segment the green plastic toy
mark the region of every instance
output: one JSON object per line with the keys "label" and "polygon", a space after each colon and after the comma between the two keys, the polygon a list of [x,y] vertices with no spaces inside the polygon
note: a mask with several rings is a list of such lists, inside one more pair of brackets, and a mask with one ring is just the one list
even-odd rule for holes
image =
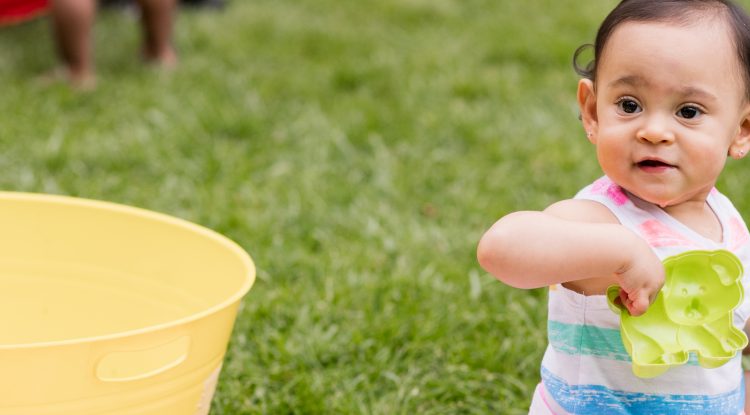
{"label": "green plastic toy", "polygon": [[671,367],[687,363],[691,351],[696,354],[700,365],[707,368],[719,367],[730,360],[748,344],[747,335],[733,325],[732,311],[742,303],[744,292],[741,282],[743,271],[741,263],[736,256],[726,250],[706,251],[695,251],[686,252],[663,260],[666,276],[664,286],[646,313],[637,317],[631,316],[619,300],[619,286],[610,286],[607,291],[607,297],[610,308],[621,316],[620,330],[623,343],[632,360],[632,368],[635,375],[642,378],[651,378],[662,374]]}

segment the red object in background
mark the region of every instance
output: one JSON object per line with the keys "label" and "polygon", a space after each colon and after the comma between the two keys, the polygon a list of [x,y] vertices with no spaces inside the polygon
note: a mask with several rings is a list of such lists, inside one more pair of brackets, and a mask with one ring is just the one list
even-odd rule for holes
{"label": "red object in background", "polygon": [[0,25],[19,23],[34,18],[47,11],[49,4],[49,0],[0,0]]}

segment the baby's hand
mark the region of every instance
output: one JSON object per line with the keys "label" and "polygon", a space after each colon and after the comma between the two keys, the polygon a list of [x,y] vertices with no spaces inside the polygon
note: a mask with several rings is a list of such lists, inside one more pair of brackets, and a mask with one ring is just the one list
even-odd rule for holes
{"label": "baby's hand", "polygon": [[620,300],[632,316],[638,316],[643,314],[653,302],[664,283],[665,275],[663,264],[647,244],[639,239],[633,250],[633,255],[630,262],[624,266],[622,270],[616,273],[617,280],[620,286]]}

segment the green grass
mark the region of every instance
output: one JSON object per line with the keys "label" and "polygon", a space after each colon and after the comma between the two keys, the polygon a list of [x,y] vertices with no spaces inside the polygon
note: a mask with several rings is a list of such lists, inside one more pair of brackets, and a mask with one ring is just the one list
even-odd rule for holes
{"label": "green grass", "polygon": [[[480,269],[475,260],[475,243],[493,221],[512,210],[540,208],[569,196],[601,174],[578,122],[574,98],[576,78],[570,64],[573,49],[593,38],[597,25],[616,1],[538,0],[360,0],[234,0],[223,13],[181,12],[177,25],[177,42],[182,60],[179,70],[168,75],[142,66],[137,59],[138,29],[131,15],[110,11],[101,12],[95,31],[99,86],[93,93],[76,93],[63,85],[43,86],[35,77],[55,65],[46,20],[0,30],[0,189],[65,194],[135,205],[185,218],[226,234],[248,250],[258,265],[258,278],[238,317],[211,414],[297,413],[434,414],[526,414],[545,344],[546,291],[520,291],[502,285]],[[731,163],[720,185],[744,212],[750,208],[741,163]]]}

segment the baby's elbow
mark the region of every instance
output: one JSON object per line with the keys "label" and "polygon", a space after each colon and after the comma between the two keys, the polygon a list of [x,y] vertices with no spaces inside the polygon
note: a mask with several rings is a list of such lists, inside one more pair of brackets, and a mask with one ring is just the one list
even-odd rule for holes
{"label": "baby's elbow", "polygon": [[477,254],[476,252],[478,262],[482,268],[488,272],[492,273],[491,268],[492,270],[494,262],[493,254],[492,250],[487,246],[489,245],[486,241],[486,234],[480,241],[477,247]]}
{"label": "baby's elbow", "polygon": [[524,289],[537,288],[537,284],[529,276],[530,266],[524,247],[528,244],[524,235],[533,224],[539,220],[539,212],[527,211],[517,211],[509,214],[497,221],[481,238],[477,248],[477,258],[480,265],[497,279],[510,286]]}
{"label": "baby's elbow", "polygon": [[513,276],[511,272],[510,258],[508,258],[509,249],[505,249],[506,242],[501,233],[491,230],[486,233],[479,242],[477,249],[477,259],[481,267],[503,283],[516,287],[522,288]]}

